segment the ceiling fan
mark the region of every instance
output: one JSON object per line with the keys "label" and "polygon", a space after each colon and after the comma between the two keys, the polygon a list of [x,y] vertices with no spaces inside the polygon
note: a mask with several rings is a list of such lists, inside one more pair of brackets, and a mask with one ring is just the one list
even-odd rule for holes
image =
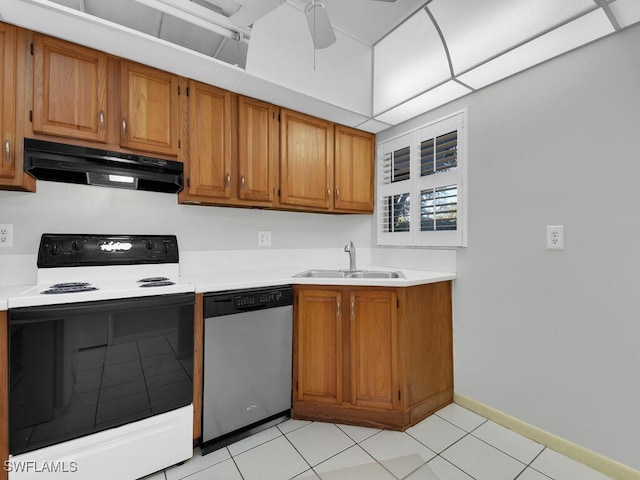
{"label": "ceiling fan", "polygon": [[[323,0],[309,0],[305,7],[305,14],[315,49],[321,49],[326,48],[333,44],[336,40],[335,34]],[[242,28],[246,28],[282,4],[286,0],[255,0],[254,2],[243,6],[235,13],[229,17],[232,24]],[[372,0],[387,3],[392,3],[397,0]]]}

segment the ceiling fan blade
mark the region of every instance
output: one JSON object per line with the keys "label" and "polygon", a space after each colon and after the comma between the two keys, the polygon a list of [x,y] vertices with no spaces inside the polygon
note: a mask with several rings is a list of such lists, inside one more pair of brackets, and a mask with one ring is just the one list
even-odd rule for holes
{"label": "ceiling fan blade", "polygon": [[272,11],[283,3],[283,0],[257,0],[250,5],[241,8],[229,17],[231,23],[239,27],[244,28],[248,27],[256,21]]}
{"label": "ceiling fan blade", "polygon": [[333,44],[336,40],[336,37],[324,3],[320,1],[313,0],[305,7],[305,12],[309,28],[315,49],[321,49],[326,48]]}

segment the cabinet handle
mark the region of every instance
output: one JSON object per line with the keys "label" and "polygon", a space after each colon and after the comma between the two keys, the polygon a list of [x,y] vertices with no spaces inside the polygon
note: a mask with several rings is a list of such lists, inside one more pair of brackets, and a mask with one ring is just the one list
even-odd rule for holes
{"label": "cabinet handle", "polygon": [[330,199],[331,195],[331,190],[328,186],[327,188],[327,199]]}
{"label": "cabinet handle", "polygon": [[124,116],[122,119],[122,136],[126,136],[127,124],[126,118]]}
{"label": "cabinet handle", "polygon": [[336,200],[339,200],[340,194],[339,192],[339,188],[337,187],[336,186],[335,192]]}
{"label": "cabinet handle", "polygon": [[102,130],[104,129],[105,117],[104,112],[102,111],[100,111],[99,116],[99,129]]}
{"label": "cabinet handle", "polygon": [[354,319],[355,319],[355,301],[352,297],[351,302],[351,318]]}
{"label": "cabinet handle", "polygon": [[341,303],[338,299],[337,306],[336,314],[338,319],[342,318],[341,317]]}
{"label": "cabinet handle", "polygon": [[241,190],[243,190],[244,192],[245,186],[245,177],[243,174],[241,177]]}
{"label": "cabinet handle", "polygon": [[11,157],[10,142],[8,139],[5,143],[5,160],[9,163],[11,163]]}
{"label": "cabinet handle", "polygon": [[230,187],[231,179],[230,173],[227,173],[226,176],[225,184],[228,189]]}

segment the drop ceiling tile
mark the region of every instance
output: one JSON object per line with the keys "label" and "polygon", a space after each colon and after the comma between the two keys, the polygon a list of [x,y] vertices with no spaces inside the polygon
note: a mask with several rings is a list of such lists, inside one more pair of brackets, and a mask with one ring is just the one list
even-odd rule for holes
{"label": "drop ceiling tile", "polygon": [[598,9],[548,33],[468,72],[456,78],[475,89],[478,89],[514,74],[609,34],[613,33],[614,29],[603,11]]}
{"label": "drop ceiling tile", "polygon": [[640,21],[640,2],[637,0],[617,0],[609,5],[615,17],[618,21],[621,27],[626,27]]}
{"label": "drop ceiling tile", "polygon": [[374,46],[374,112],[378,113],[390,109],[430,88],[437,86],[450,78],[450,70],[445,51],[438,33],[426,12],[423,8]]}
{"label": "drop ceiling tile", "polygon": [[455,81],[449,81],[384,113],[376,116],[376,120],[390,124],[395,125],[459,98],[473,91]]}
{"label": "drop ceiling tile", "polygon": [[539,0],[535,1],[525,0],[487,0],[479,1],[457,0],[434,0],[426,6],[433,14],[444,35],[451,57],[455,74],[461,73],[487,60],[579,15],[585,14],[596,7],[592,0]]}

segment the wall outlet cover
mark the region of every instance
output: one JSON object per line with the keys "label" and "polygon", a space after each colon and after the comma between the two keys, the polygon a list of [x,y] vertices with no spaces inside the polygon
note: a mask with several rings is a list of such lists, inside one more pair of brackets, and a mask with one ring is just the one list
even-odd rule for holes
{"label": "wall outlet cover", "polygon": [[547,226],[546,237],[546,249],[555,249],[560,250],[564,249],[564,226],[560,225],[554,226]]}
{"label": "wall outlet cover", "polygon": [[0,224],[0,248],[5,247],[13,247],[13,224]]}

